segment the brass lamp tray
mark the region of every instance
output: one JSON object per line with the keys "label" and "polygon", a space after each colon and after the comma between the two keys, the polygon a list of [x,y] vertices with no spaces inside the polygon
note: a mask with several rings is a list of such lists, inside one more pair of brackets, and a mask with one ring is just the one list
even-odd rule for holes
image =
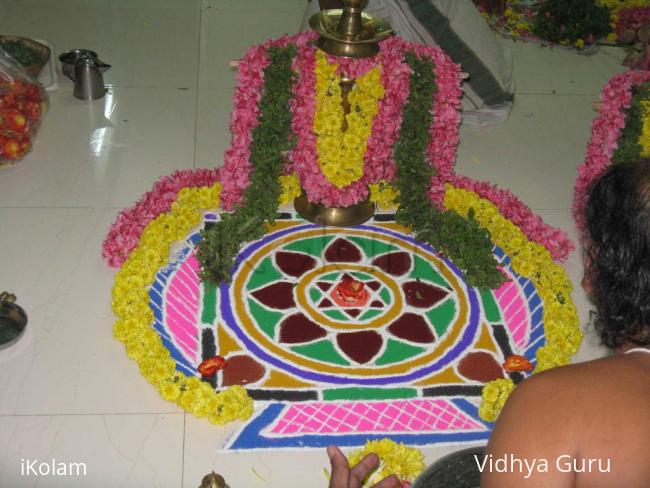
{"label": "brass lamp tray", "polygon": [[363,43],[374,44],[394,34],[391,26],[386,20],[363,11],[361,14],[362,28],[360,33],[349,39],[345,39],[336,31],[343,13],[343,9],[332,9],[319,12],[311,17],[309,23],[311,28],[323,37],[336,41],[340,41],[344,40],[351,43]]}

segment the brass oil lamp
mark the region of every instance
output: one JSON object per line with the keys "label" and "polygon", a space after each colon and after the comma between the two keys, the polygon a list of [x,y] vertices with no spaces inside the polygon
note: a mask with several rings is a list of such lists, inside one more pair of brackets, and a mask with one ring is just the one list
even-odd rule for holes
{"label": "brass oil lamp", "polygon": [[[322,11],[312,16],[309,23],[312,29],[320,35],[317,41],[318,47],[329,54],[339,57],[362,58],[375,56],[379,51],[379,42],[392,34],[392,29],[389,23],[383,19],[364,12],[361,6],[365,0],[343,0],[344,8]],[[367,200],[345,208],[326,207],[322,205],[309,202],[304,193],[293,201],[295,209],[305,219],[320,225],[344,227],[358,225],[370,219],[374,214],[374,205]],[[350,113],[348,95],[354,86],[355,81],[343,72],[341,79],[342,105],[345,117]],[[343,129],[348,128],[344,117]]]}

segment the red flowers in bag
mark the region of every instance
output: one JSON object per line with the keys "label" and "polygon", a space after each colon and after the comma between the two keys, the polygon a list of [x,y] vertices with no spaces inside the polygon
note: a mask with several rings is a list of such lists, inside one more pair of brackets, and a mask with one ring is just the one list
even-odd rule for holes
{"label": "red flowers in bag", "polygon": [[30,149],[41,119],[47,108],[47,98],[43,89],[34,78],[26,72],[0,50],[0,166],[5,162],[13,162],[22,158]]}

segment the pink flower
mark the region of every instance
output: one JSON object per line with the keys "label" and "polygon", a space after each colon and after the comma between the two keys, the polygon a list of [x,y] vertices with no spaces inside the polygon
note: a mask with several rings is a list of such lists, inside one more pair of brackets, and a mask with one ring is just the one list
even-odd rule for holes
{"label": "pink flower", "polygon": [[169,212],[180,190],[187,187],[193,187],[210,186],[217,182],[217,170],[211,169],[201,169],[197,170],[188,169],[175,172],[168,176],[163,177],[153,185],[152,190],[144,194],[134,206],[120,212],[104,240],[102,247],[102,256],[110,267],[119,267],[126,261],[133,249],[137,246],[144,228],[153,220],[163,213]]}
{"label": "pink flower", "polygon": [[[456,186],[476,193],[479,197],[484,198],[496,205],[502,215],[519,227],[529,239],[542,245],[550,252],[554,260],[565,261],[570,253],[575,248],[573,243],[562,230],[547,225],[510,191],[500,189],[490,183],[473,180],[467,177],[454,174],[449,182]],[[437,190],[444,185],[438,182],[431,185]]]}
{"label": "pink flower", "polygon": [[584,241],[584,230],[585,226],[584,213],[588,191],[592,183],[605,172],[609,165],[622,130],[625,125],[625,116],[623,109],[629,107],[632,101],[632,88],[650,80],[650,71],[630,71],[615,75],[607,84],[603,90],[600,98],[602,103],[598,117],[592,122],[592,136],[587,146],[585,160],[578,170],[578,176],[574,188],[573,216],[580,233],[580,240]]}

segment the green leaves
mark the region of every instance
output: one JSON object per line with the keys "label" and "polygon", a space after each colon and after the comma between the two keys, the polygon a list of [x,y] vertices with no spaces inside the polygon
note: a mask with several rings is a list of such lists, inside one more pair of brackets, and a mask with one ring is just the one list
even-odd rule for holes
{"label": "green leaves", "polygon": [[393,153],[397,164],[397,176],[395,185],[400,192],[399,207],[396,216],[398,222],[410,228],[417,239],[428,243],[447,256],[464,272],[467,280],[472,286],[484,288],[496,288],[503,282],[504,278],[497,268],[497,264],[492,254],[492,246],[489,233],[475,222],[472,215],[465,219],[453,212],[448,211],[442,212],[432,205],[428,195],[431,179],[435,174],[435,169],[426,162],[426,151],[431,139],[429,128],[432,120],[431,109],[436,88],[434,67],[429,59],[425,58],[420,59],[412,53],[407,53],[406,60],[413,72],[410,79],[409,96],[405,106],[398,140]]}
{"label": "green leaves", "polygon": [[642,147],[639,141],[643,129],[644,109],[641,104],[642,101],[650,99],[650,83],[647,83],[633,88],[633,95],[630,107],[624,108],[625,118],[625,126],[622,130],[617,143],[617,147],[612,156],[612,160],[613,164],[623,164],[636,161],[641,157]]}
{"label": "green leaves", "polygon": [[250,183],[243,196],[243,203],[231,214],[222,214],[222,220],[210,229],[202,232],[202,239],[198,247],[197,257],[202,267],[201,278],[216,285],[223,281],[229,282],[235,258],[243,243],[261,238],[265,232],[265,222],[274,222],[281,188],[278,178],[282,171],[284,162],[282,154],[292,148],[295,142],[291,129],[291,116],[289,105],[292,95],[291,89],[295,75],[291,68],[292,61],[295,54],[295,46],[290,45],[285,48],[270,47],[268,53],[271,63],[264,71],[264,85],[262,97],[259,104],[260,110],[259,125],[253,130],[250,159],[254,169],[249,176]]}

